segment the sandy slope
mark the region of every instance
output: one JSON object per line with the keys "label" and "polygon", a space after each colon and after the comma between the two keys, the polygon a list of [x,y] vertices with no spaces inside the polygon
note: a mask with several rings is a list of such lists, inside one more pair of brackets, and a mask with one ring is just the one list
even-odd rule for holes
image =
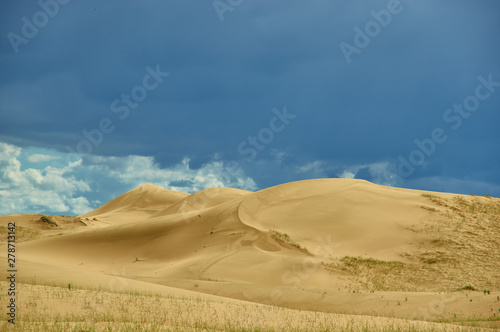
{"label": "sandy slope", "polygon": [[423,221],[429,215],[415,203],[425,201],[414,191],[378,186],[365,181],[354,181],[347,179],[336,179],[335,181],[327,180],[314,180],[290,183],[260,191],[243,201],[239,209],[242,222],[264,231],[272,229],[289,234],[293,239],[308,248],[315,248],[322,237],[330,236],[330,253],[339,256],[350,255],[355,256],[367,254],[371,257],[390,260],[400,258],[397,253],[407,247],[409,241],[416,235],[405,227]]}
{"label": "sandy slope", "polygon": [[172,205],[184,198],[189,197],[190,194],[166,190],[148,183],[132,190],[116,198],[96,209],[88,213],[80,216],[83,218],[94,218],[99,217],[98,219],[105,222],[109,225],[116,224],[123,224],[124,222],[139,221],[148,217],[162,209]]}
{"label": "sandy slope", "polygon": [[[500,294],[499,261],[491,258],[500,255],[499,231],[500,199],[464,196],[385,187],[360,180],[344,179],[323,179],[288,183],[256,192],[227,188],[210,188],[191,195],[170,191],[147,183],[80,217],[87,226],[75,223],[59,236],[44,237],[17,244],[23,261],[22,276],[26,281],[35,276],[38,281],[70,282],[76,284],[106,288],[123,287],[173,287],[249,301],[285,307],[337,313],[358,313],[405,318],[462,320],[474,316],[476,324],[496,324],[495,311],[500,315],[500,302],[495,299]],[[0,218],[1,225],[12,219],[29,228],[33,218],[17,215]],[[476,291],[456,290],[468,283],[479,290],[489,289],[489,295]]]}

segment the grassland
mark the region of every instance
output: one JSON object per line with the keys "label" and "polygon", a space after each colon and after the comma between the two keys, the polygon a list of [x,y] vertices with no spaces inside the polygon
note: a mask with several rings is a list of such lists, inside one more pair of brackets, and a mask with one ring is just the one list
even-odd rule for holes
{"label": "grassland", "polygon": [[[0,323],[1,331],[375,331],[479,331],[483,329],[430,322],[391,318],[336,314],[295,310],[252,303],[229,303],[223,299],[209,299],[198,297],[172,296],[168,294],[129,290],[114,291],[102,289],[81,288],[75,284],[71,289],[66,285],[31,283],[18,284],[22,296],[18,310],[18,317],[15,325],[7,323],[5,317]],[[6,293],[7,283],[2,281],[0,287],[3,301]]]}

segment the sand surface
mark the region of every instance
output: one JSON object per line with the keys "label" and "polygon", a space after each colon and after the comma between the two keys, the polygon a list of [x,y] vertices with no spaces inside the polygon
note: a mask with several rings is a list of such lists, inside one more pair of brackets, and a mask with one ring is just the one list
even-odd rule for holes
{"label": "sand surface", "polygon": [[[392,188],[352,179],[321,179],[288,183],[256,192],[227,188],[211,188],[189,195],[145,184],[120,196],[97,209],[79,217],[50,216],[53,224],[41,220],[41,215],[16,215],[0,216],[0,256],[7,261],[7,223],[16,221],[18,282],[19,288],[18,329],[34,326],[34,330],[92,329],[135,330],[367,330],[438,330],[499,329],[500,311],[500,199]],[[2,272],[2,301],[8,301],[5,268]],[[155,310],[170,312],[168,321],[152,314]],[[172,306],[181,312],[190,311],[198,307],[190,317],[172,313]],[[14,328],[2,320],[6,329]],[[148,312],[150,316],[141,316],[140,312]],[[91,319],[89,324],[78,320]]]}

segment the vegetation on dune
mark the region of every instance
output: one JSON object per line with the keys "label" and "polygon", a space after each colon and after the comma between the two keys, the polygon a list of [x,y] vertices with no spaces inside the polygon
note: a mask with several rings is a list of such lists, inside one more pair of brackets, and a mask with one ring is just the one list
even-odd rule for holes
{"label": "vegetation on dune", "polygon": [[275,230],[269,230],[270,233],[274,239],[280,243],[282,243],[290,245],[290,246],[295,248],[304,253],[309,254],[311,254],[310,253],[307,248],[306,248],[302,246],[298,243],[292,240],[288,234],[279,232]]}
{"label": "vegetation on dune", "polygon": [[58,227],[59,226],[57,222],[52,220],[49,216],[42,215],[40,218],[40,221],[48,224],[54,226]]}
{"label": "vegetation on dune", "polygon": [[396,288],[399,290],[407,290],[403,279],[401,278],[405,271],[411,268],[408,264],[396,261],[384,261],[372,258],[355,257],[349,256],[346,256],[333,262],[328,263],[322,262],[322,266],[329,271],[342,271],[353,277],[353,281],[352,288],[374,291],[378,291],[391,290]]}
{"label": "vegetation on dune", "polygon": [[402,262],[382,261],[372,258],[352,257],[348,256],[322,263],[322,266],[327,270],[345,275],[352,283],[351,288],[373,291],[441,291],[452,292],[460,290],[476,291],[477,289],[500,290],[500,281],[497,276],[500,269],[500,261],[492,257],[500,257],[500,199],[490,197],[470,196],[458,196],[446,198],[431,194],[421,194],[429,200],[429,205],[418,205],[432,213],[431,218],[422,223],[410,226],[409,229],[422,236],[423,240],[416,240],[413,244],[414,249],[407,252],[400,252]]}
{"label": "vegetation on dune", "polygon": [[80,217],[74,217],[74,222],[80,224],[84,226],[88,226],[87,225]]}
{"label": "vegetation on dune", "polygon": [[[21,226],[16,226],[16,242],[21,242],[28,241],[30,240],[39,238],[41,234],[40,231],[33,229]],[[2,241],[6,241],[7,240],[7,236],[8,230],[6,226],[0,226],[0,235],[2,239]]]}
{"label": "vegetation on dune", "polygon": [[433,207],[428,206],[424,205],[420,205],[420,207],[431,212],[438,212],[439,210]]}
{"label": "vegetation on dune", "polygon": [[469,284],[467,284],[461,287],[457,288],[457,290],[465,290],[476,291],[476,287],[475,289],[472,285]]}
{"label": "vegetation on dune", "polygon": [[365,266],[370,269],[380,267],[384,267],[384,269],[393,270],[393,269],[401,267],[405,265],[404,263],[396,261],[384,261],[372,258],[364,258],[360,257],[344,256],[341,260],[344,266],[350,267],[354,267]]}
{"label": "vegetation on dune", "polygon": [[[32,218],[21,221],[16,223],[16,231],[15,238],[16,242],[22,242],[34,240],[46,237],[53,237],[65,234],[64,232],[56,232],[61,231],[70,230],[76,227],[88,225],[79,217],[66,216],[62,215],[56,216],[51,216],[38,214],[34,214]],[[0,242],[6,242],[7,240],[8,228],[3,225],[0,228]]]}

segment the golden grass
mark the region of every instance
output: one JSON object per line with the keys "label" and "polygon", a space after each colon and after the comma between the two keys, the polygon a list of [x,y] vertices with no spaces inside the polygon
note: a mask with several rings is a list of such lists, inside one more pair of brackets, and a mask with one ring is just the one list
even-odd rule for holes
{"label": "golden grass", "polygon": [[403,273],[411,267],[403,262],[376,260],[378,259],[346,256],[331,263],[322,263],[322,266],[328,270],[333,271],[341,270],[347,273],[351,276],[352,283],[351,287],[354,291],[357,290],[381,291],[394,290],[406,291],[408,290],[404,279],[401,278]]}
{"label": "golden grass", "polygon": [[[295,310],[252,303],[229,303],[223,300],[181,297],[159,293],[78,288],[78,285],[69,290],[67,286],[33,284],[18,283],[18,317],[15,325],[6,322],[6,317],[0,323],[0,330],[5,331],[376,331],[477,331],[481,329],[460,327],[452,325],[402,319],[325,313]],[[3,302],[6,293],[7,283],[2,281],[0,285]]]}
{"label": "golden grass", "polygon": [[[87,225],[80,217],[64,216],[49,216],[38,214],[34,214],[32,215],[24,215],[30,217],[29,220],[24,220],[20,222],[16,222],[16,242],[24,242],[47,237],[59,236],[65,234],[78,227],[87,226]],[[3,225],[0,228],[0,243],[7,241],[7,235],[8,231],[7,226]]]}
{"label": "golden grass", "polygon": [[[26,227],[18,226],[16,228],[16,242],[22,242],[31,240],[36,239],[41,237],[41,232],[35,229],[30,228]],[[2,240],[8,239],[7,238],[7,233],[9,232],[6,226],[0,226],[0,236]]]}
{"label": "golden grass", "polygon": [[448,199],[429,194],[423,194],[435,207],[426,207],[435,217],[425,224],[411,227],[412,231],[431,236],[430,240],[417,243],[417,249],[410,252],[401,252],[401,262],[389,262],[376,260],[371,258],[345,257],[322,265],[328,270],[335,271],[341,270],[349,275],[352,282],[352,288],[374,291],[443,291],[447,292],[454,291],[467,284],[479,289],[500,289],[500,280],[497,275],[500,270],[500,238],[500,199],[474,196],[467,197],[459,196]]}

